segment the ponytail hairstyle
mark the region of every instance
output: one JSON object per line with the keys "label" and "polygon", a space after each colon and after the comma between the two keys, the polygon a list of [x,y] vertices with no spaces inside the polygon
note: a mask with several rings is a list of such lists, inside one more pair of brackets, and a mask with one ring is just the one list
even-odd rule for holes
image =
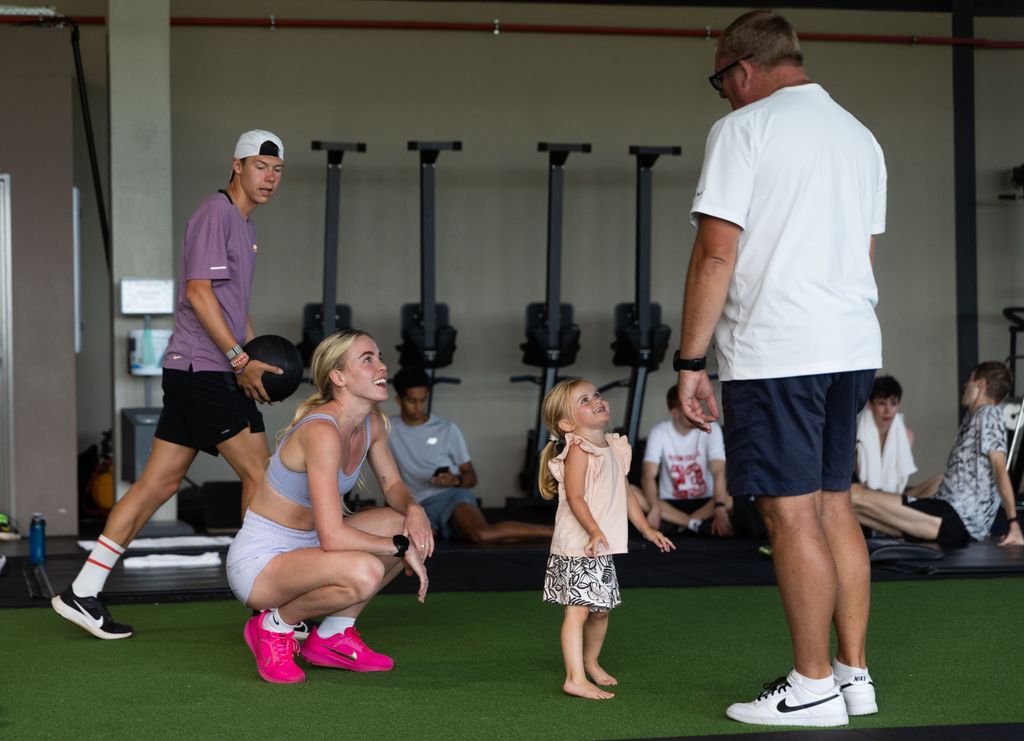
{"label": "ponytail hairstyle", "polygon": [[[358,340],[364,337],[374,339],[368,333],[358,330],[345,330],[330,335],[318,345],[313,354],[310,368],[316,391],[301,402],[297,407],[294,417],[287,427],[278,434],[279,439],[300,420],[312,410],[331,401],[334,397],[335,387],[330,377],[331,371],[342,369],[347,361],[347,353]],[[386,433],[390,431],[390,425],[387,417],[378,404],[374,404],[373,411],[381,420]]]}
{"label": "ponytail hairstyle", "polygon": [[554,386],[544,399],[542,405],[542,418],[551,438],[540,454],[538,477],[538,488],[543,498],[551,500],[558,497],[558,483],[549,470],[548,462],[562,452],[565,444],[564,432],[560,428],[559,423],[563,421],[573,422],[572,395],[577,386],[584,382],[584,379],[576,378],[563,381]]}

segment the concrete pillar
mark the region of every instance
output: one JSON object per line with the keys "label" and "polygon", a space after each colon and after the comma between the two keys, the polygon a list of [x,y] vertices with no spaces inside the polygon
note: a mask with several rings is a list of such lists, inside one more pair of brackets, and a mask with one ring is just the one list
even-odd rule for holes
{"label": "concrete pillar", "polygon": [[72,189],[72,91],[67,30],[0,27],[0,172],[10,176],[9,259],[3,288],[10,311],[3,328],[6,350],[0,351],[0,362],[9,385],[0,376],[0,414],[6,415],[8,439],[0,488],[0,510],[17,518],[26,536],[32,512],[46,515],[49,535],[73,534],[78,528],[75,433],[75,414]]}
{"label": "concrete pillar", "polygon": [[[147,383],[154,406],[159,406],[161,397],[159,376],[147,379],[131,376],[128,371],[128,331],[144,327],[142,318],[122,315],[119,298],[122,278],[173,279],[170,81],[170,53],[169,0],[109,0],[108,20],[111,224],[115,302],[112,323],[112,371],[115,441],[115,477],[119,499],[129,486],[120,478],[123,451],[120,409],[144,406]],[[176,508],[173,500],[158,511],[155,521],[175,520]],[[170,317],[154,318],[153,327],[171,328]]]}

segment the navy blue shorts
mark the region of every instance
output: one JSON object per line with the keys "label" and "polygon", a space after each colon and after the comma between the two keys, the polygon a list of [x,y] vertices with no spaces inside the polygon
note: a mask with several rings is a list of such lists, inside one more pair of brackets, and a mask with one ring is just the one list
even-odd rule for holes
{"label": "navy blue shorts", "polygon": [[470,490],[456,487],[452,487],[436,493],[418,503],[424,508],[433,529],[444,539],[450,539],[454,535],[449,523],[456,507],[462,504],[470,504],[477,506],[477,499]]}
{"label": "navy blue shorts", "polygon": [[856,371],[784,378],[731,381],[722,383],[722,392],[728,488],[732,496],[787,496],[808,494],[820,490],[845,491],[850,488],[855,457],[856,417],[868,400],[875,374],[873,370]]}

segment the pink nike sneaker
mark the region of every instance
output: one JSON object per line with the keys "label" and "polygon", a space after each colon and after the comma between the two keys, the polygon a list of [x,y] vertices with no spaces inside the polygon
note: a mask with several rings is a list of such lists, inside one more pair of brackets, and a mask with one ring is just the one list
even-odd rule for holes
{"label": "pink nike sneaker", "polygon": [[305,675],[295,662],[294,654],[298,652],[298,645],[292,632],[284,634],[266,630],[261,627],[263,612],[249,619],[245,624],[244,633],[245,640],[255,657],[260,676],[266,681],[272,683],[299,683],[305,681]]}
{"label": "pink nike sneaker", "polygon": [[368,648],[361,638],[354,625],[341,633],[324,639],[319,635],[318,628],[314,628],[300,650],[300,655],[313,665],[340,668],[358,672],[389,671],[393,668],[394,662],[390,657],[375,652]]}

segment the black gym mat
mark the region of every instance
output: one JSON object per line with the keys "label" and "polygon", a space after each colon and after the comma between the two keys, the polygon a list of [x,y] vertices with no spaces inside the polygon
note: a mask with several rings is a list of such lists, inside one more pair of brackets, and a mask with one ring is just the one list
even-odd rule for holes
{"label": "black gym mat", "polygon": [[894,574],[914,574],[930,576],[969,576],[974,577],[1024,574],[1024,548],[1018,547],[1000,548],[996,542],[989,541],[982,543],[972,543],[963,548],[945,549],[943,558],[936,560],[930,558],[918,559],[911,555],[905,559],[873,564],[878,568]]}
{"label": "black gym mat", "polygon": [[[757,551],[762,541],[738,538],[720,539],[686,534],[676,538],[677,550],[664,555],[643,540],[630,543],[630,553],[615,557],[621,587],[670,587],[775,585],[772,561]],[[548,554],[547,543],[482,546],[441,542],[428,564],[431,592],[540,590]],[[223,567],[124,570],[122,561],[115,567],[107,583],[103,598],[112,603],[182,601],[232,598]],[[992,541],[945,552],[941,559],[884,561],[872,563],[873,581],[939,578],[1014,576],[1024,574],[1024,549],[1001,549]],[[23,571],[27,562],[25,541],[2,546],[9,559],[5,573],[0,579],[0,608],[38,606],[44,602],[32,598]],[[75,538],[49,538],[47,573],[54,589],[60,591],[75,578],[87,554],[75,544]],[[414,579],[399,577],[383,593],[414,593],[416,585]],[[175,550],[179,553],[200,553],[212,550],[226,555],[226,546]],[[169,551],[130,550],[130,556]]]}

